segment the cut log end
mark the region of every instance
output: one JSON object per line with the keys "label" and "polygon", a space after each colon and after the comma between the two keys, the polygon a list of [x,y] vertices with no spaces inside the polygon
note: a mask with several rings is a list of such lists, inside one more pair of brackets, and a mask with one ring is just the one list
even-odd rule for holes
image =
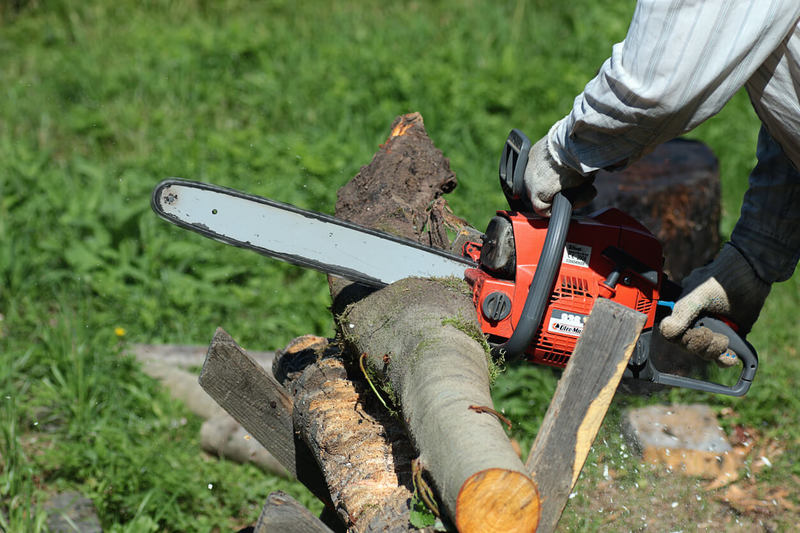
{"label": "cut log end", "polygon": [[534,532],[538,524],[540,512],[540,499],[535,482],[523,473],[494,468],[479,472],[471,476],[463,485],[458,495],[456,509],[456,525],[460,533],[477,532]]}

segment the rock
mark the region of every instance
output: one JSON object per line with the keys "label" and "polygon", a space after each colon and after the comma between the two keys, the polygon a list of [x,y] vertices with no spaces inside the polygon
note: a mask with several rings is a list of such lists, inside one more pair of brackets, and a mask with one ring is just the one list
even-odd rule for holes
{"label": "rock", "polygon": [[671,406],[651,406],[629,410],[624,416],[622,426],[623,432],[631,447],[642,455],[644,461],[653,464],[662,464],[677,472],[709,479],[716,479],[727,475],[733,480],[740,461],[740,455],[734,452],[725,434],[719,426],[715,413],[706,405],[673,405]]}
{"label": "rock", "polygon": [[76,531],[83,533],[101,533],[102,529],[93,502],[76,491],[69,491],[56,494],[44,504],[44,508],[47,513],[47,530],[53,533],[72,533]]}

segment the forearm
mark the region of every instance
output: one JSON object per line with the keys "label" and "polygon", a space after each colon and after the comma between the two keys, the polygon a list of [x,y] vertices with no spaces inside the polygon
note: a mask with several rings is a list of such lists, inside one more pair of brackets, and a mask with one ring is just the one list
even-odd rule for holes
{"label": "forearm", "polygon": [[759,136],[758,163],[750,176],[750,184],[743,203],[740,217],[732,234],[731,241],[745,257],[762,280],[769,283],[786,280],[792,275],[800,257],[800,179],[800,173],[763,127]]}
{"label": "forearm", "polygon": [[612,55],[575,100],[571,113],[549,131],[550,150],[556,161],[584,173],[631,163],[661,143],[685,133],[716,113],[748,79],[793,28],[800,14],[800,3],[788,0],[720,0],[667,2],[656,0],[640,0],[638,4],[626,39],[613,47]]}

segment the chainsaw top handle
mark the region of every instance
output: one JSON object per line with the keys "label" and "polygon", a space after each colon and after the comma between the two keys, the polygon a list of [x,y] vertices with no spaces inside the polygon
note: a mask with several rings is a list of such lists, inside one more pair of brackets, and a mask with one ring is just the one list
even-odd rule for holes
{"label": "chainsaw top handle", "polygon": [[[539,261],[518,323],[515,327],[511,336],[506,342],[492,346],[493,355],[503,355],[508,363],[522,358],[538,330],[546,309],[562,259],[572,211],[572,202],[567,191],[556,193],[553,199],[551,215]],[[524,172],[527,165],[531,142],[524,133],[514,128],[509,134],[501,156],[499,173],[501,185],[511,208],[518,210],[532,210],[524,188]]]}

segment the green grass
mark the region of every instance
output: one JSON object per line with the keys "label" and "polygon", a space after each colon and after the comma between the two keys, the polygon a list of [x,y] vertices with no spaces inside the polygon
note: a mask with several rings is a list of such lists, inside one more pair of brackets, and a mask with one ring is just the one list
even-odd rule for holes
{"label": "green grass", "polygon": [[[149,211],[149,192],[163,177],[178,176],[229,186],[332,213],[337,190],[370,160],[396,115],[419,110],[431,136],[449,159],[461,183],[450,200],[456,212],[479,226],[505,203],[495,178],[498,152],[510,127],[520,127],[535,139],[570,108],[570,103],[625,31],[634,2],[497,2],[473,0],[406,3],[164,0],[68,3],[62,0],[20,0],[0,5],[0,475],[0,526],[9,531],[38,531],[44,526],[41,504],[49,492],[73,487],[93,499],[107,531],[226,530],[253,520],[268,492],[282,487],[314,506],[303,488],[245,467],[207,459],[198,451],[198,421],[142,374],[125,349],[129,342],[206,343],[219,325],[249,348],[275,349],[300,334],[333,332],[325,277],[207,240],[161,222]],[[707,401],[718,408],[734,406],[739,422],[783,438],[793,449],[772,472],[777,484],[798,471],[798,375],[798,276],[776,287],[751,338],[760,351],[762,365],[756,386],[744,401],[675,391],[646,401]],[[741,93],[720,115],[694,133],[720,156],[724,198],[723,233],[731,231],[754,150],[758,122]],[[531,444],[558,376],[548,369],[512,368],[498,378],[496,397],[515,422],[523,448]]]}

